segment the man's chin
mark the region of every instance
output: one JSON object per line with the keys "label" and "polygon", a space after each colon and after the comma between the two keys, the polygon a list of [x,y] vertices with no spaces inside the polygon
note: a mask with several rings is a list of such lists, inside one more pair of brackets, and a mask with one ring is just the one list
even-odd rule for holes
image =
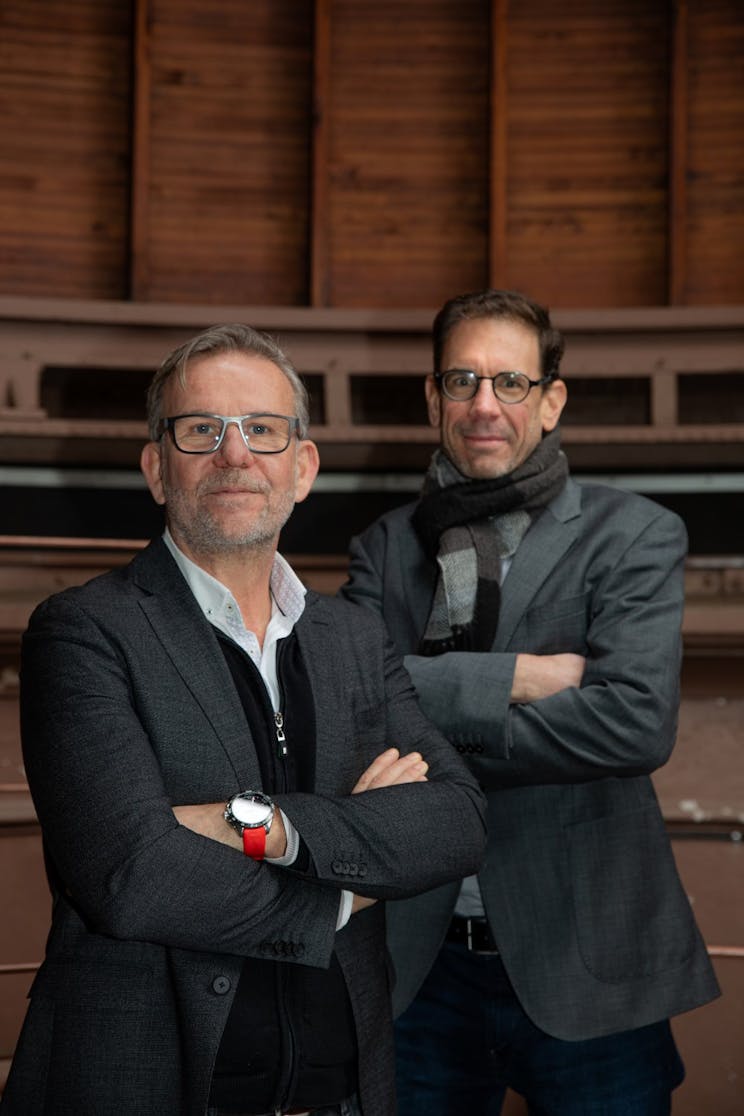
{"label": "man's chin", "polygon": [[497,479],[506,475],[511,471],[511,463],[493,459],[484,457],[459,463],[455,463],[460,472],[471,480],[488,480]]}
{"label": "man's chin", "polygon": [[236,555],[243,551],[275,548],[278,542],[279,532],[268,527],[254,524],[239,528],[228,529],[214,524],[202,523],[199,530],[180,531],[179,534],[191,552],[201,557]]}

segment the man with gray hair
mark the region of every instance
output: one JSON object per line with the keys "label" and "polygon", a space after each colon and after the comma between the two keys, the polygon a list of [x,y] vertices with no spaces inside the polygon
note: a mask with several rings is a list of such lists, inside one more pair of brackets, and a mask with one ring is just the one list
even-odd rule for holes
{"label": "man with gray hair", "polygon": [[477,869],[484,842],[483,803],[476,781],[419,710],[408,678],[376,617],[365,618],[351,605],[306,591],[277,549],[279,534],[296,501],[308,495],[318,468],[318,450],[307,437],[307,399],[292,365],[271,339],[243,326],[214,327],[172,353],[157,373],[149,394],[150,437],[140,461],[152,497],[165,508],[166,531],[128,566],[53,597],[35,611],[23,644],[21,706],[25,765],[44,840],[53,904],[52,927],[3,1100],[3,1116],[224,1116],[312,1112],[329,1116],[393,1116],[395,1109],[391,1010],[382,900],[402,898]]}

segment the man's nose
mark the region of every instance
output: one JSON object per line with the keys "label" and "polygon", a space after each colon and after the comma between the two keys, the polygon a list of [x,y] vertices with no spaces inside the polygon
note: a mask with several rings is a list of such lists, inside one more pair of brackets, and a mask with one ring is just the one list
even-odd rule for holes
{"label": "man's nose", "polygon": [[470,414],[497,415],[501,413],[502,405],[495,395],[493,388],[493,379],[485,377],[479,381],[477,390],[470,403]]}
{"label": "man's nose", "polygon": [[254,457],[252,452],[246,442],[239,424],[235,422],[230,422],[226,426],[221,444],[215,455],[221,463],[229,467],[236,467],[249,465],[253,463]]}

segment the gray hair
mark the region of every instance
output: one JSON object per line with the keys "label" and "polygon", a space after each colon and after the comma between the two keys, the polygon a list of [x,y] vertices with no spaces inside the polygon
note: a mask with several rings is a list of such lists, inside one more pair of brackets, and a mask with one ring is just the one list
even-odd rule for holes
{"label": "gray hair", "polygon": [[270,335],[241,324],[214,325],[178,347],[167,356],[155,374],[147,392],[147,416],[150,438],[156,442],[161,434],[162,402],[165,385],[176,375],[181,385],[185,386],[187,363],[194,358],[215,355],[225,352],[236,352],[259,356],[267,359],[277,366],[290,382],[293,391],[296,416],[299,421],[298,432],[299,438],[306,438],[309,424],[309,404],[307,391],[292,363]]}

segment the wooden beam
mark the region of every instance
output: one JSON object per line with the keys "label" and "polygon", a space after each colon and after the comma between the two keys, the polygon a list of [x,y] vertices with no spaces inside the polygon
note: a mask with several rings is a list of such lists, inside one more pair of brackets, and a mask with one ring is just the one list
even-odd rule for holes
{"label": "wooden beam", "polygon": [[151,171],[150,154],[151,141],[150,121],[151,88],[152,82],[150,40],[151,15],[149,0],[134,0],[134,32],[132,56],[133,80],[130,209],[130,297],[135,300],[146,301],[149,293],[149,208]]}
{"label": "wooden beam", "polygon": [[313,111],[311,228],[310,259],[310,300],[313,307],[328,306],[330,297],[329,250],[330,223],[329,218],[329,124],[331,69],[331,0],[315,0],[314,56],[313,61]]}
{"label": "wooden beam", "polygon": [[687,0],[675,0],[672,9],[672,46],[670,72],[669,176],[668,239],[668,300],[671,305],[685,304],[686,299],[688,256],[688,209],[687,188],[689,109],[688,86],[688,11]]}
{"label": "wooden beam", "polygon": [[489,193],[489,285],[496,287],[507,286],[508,255],[507,250],[507,103],[508,87],[506,70],[507,58],[507,0],[491,0],[490,120]]}
{"label": "wooden beam", "polygon": [[678,390],[677,377],[671,372],[664,373],[656,372],[650,377],[651,399],[651,424],[654,429],[676,427],[678,423]]}

